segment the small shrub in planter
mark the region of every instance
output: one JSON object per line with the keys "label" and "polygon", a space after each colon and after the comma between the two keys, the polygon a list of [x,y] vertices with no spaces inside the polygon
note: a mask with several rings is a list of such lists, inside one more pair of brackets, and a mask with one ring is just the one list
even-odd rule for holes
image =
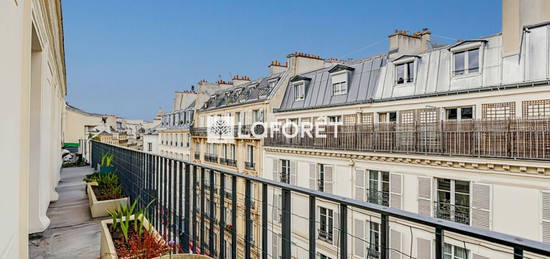
{"label": "small shrub in planter", "polygon": [[90,205],[90,209],[92,217],[99,217],[108,216],[108,210],[116,210],[121,205],[128,205],[128,198],[123,197],[122,188],[119,177],[116,173],[95,173],[86,177],[85,181],[88,181],[87,188],[87,192]]}
{"label": "small shrub in planter", "polygon": [[116,173],[105,173],[107,174],[100,173],[94,178],[97,185],[92,187],[98,201],[116,199],[123,198],[122,192],[122,188],[119,177]]}
{"label": "small shrub in planter", "polygon": [[109,173],[114,172],[114,168],[112,165],[112,163],[114,159],[114,155],[109,153],[102,155],[101,162],[99,166],[99,172],[102,173]]}

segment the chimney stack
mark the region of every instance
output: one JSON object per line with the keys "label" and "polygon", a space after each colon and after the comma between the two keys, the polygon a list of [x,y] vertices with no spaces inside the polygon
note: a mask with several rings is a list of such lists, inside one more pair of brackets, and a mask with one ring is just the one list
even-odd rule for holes
{"label": "chimney stack", "polygon": [[416,32],[411,34],[407,31],[403,30],[396,30],[395,33],[389,35],[389,47],[390,55],[396,57],[405,54],[414,54],[425,51],[429,49],[429,43],[431,39],[431,32],[427,28],[423,28],[422,31]]}
{"label": "chimney stack", "polygon": [[288,68],[293,76],[295,75],[311,71],[318,69],[323,68],[326,61],[319,56],[300,52],[295,52],[287,55],[287,60]]}
{"label": "chimney stack", "polygon": [[250,80],[248,76],[244,76],[240,77],[239,75],[234,75],[232,79],[232,83],[235,87],[236,86],[249,82],[250,82]]}
{"label": "chimney stack", "polygon": [[269,67],[269,71],[270,75],[272,75],[284,72],[288,67],[287,62],[284,63],[286,64],[281,65],[281,63],[277,60],[275,60],[271,62],[271,64],[267,67]]}
{"label": "chimney stack", "polygon": [[546,0],[502,0],[502,51],[504,57],[519,54],[521,44],[523,29],[526,26],[540,23],[550,21],[550,1]]}

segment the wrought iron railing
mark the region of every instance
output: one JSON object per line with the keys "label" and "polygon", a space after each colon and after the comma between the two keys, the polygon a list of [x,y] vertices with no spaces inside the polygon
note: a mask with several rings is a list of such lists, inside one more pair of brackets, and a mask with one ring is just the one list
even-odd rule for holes
{"label": "wrought iron railing", "polygon": [[464,224],[470,224],[470,207],[452,204],[448,202],[440,202],[436,201],[434,204],[434,213],[435,217],[447,220],[449,220]]}
{"label": "wrought iron railing", "polygon": [[[300,133],[293,137],[285,137],[281,131],[268,132],[264,142],[265,146],[333,150],[345,150],[354,151],[410,153],[444,155],[452,155],[478,157],[491,157],[521,159],[535,159],[550,160],[550,118],[544,119],[475,120],[453,121],[442,121],[431,123],[385,123],[330,126],[319,126],[326,134],[326,138]],[[310,132],[317,132],[314,127]]]}
{"label": "wrought iron railing", "polygon": [[[421,226],[421,229],[432,229],[433,245],[436,259],[443,258],[444,236],[457,234],[480,242],[509,248],[514,258],[523,258],[524,252],[541,256],[550,256],[550,245],[488,230],[476,228],[455,222],[420,215],[371,203],[351,199],[302,187],[210,166],[148,153],[123,147],[92,141],[91,147],[92,165],[97,165],[104,153],[114,154],[113,166],[120,177],[125,194],[132,200],[138,200],[138,206],[143,207],[152,202],[147,212],[153,226],[167,239],[176,241],[186,253],[191,249],[205,253],[217,258],[237,258],[238,244],[243,246],[242,250],[246,259],[251,258],[254,251],[258,251],[261,258],[267,259],[273,252],[268,239],[268,233],[273,230],[273,223],[268,222],[268,206],[273,206],[268,195],[268,189],[281,191],[281,215],[280,232],[273,238],[279,238],[282,258],[291,258],[292,246],[297,243],[293,238],[293,228],[296,224],[291,202],[296,198],[302,197],[308,200],[307,215],[303,217],[308,225],[309,232],[305,248],[310,258],[316,258],[318,224],[316,207],[321,202],[328,202],[336,206],[336,213],[340,216],[334,218],[334,224],[341,226],[351,226],[350,218],[364,210],[371,217],[376,216],[379,220],[380,258],[386,259],[394,252],[406,254],[408,250],[399,250],[391,246],[389,236],[390,224],[410,222],[412,226]],[[219,201],[209,203],[209,212],[225,211],[225,187],[229,183],[237,195],[232,195],[230,200],[231,222],[225,222],[224,216],[217,222],[205,220],[205,209],[207,189],[210,202],[214,201],[216,193]],[[352,256],[348,244],[359,239],[346,227],[333,228],[333,235],[340,236],[333,241],[339,257],[345,259]],[[260,237],[253,238],[252,225],[252,200],[259,202],[260,224]],[[225,230],[230,232],[229,254],[225,254],[226,239],[219,238],[214,242],[214,231],[217,225],[218,237],[225,237]],[[252,193],[252,183],[260,187],[260,197],[255,197]],[[219,183],[219,188],[205,186],[205,178],[211,183]],[[244,192],[238,193],[237,182],[244,183]],[[238,224],[245,224],[244,232],[237,232]],[[241,215],[244,219],[236,217],[239,210],[245,210]],[[225,228],[226,224],[231,224],[231,230]],[[204,233],[208,227],[209,234]],[[198,181],[199,185],[191,184]]]}
{"label": "wrought iron railing", "polygon": [[245,164],[245,169],[250,170],[254,170],[255,168],[255,163],[253,162],[246,161]]}

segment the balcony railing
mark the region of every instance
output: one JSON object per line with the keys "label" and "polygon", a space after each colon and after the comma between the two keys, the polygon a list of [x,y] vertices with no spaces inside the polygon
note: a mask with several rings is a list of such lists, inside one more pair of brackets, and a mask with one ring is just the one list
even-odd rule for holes
{"label": "balcony railing", "polygon": [[[326,134],[326,138],[314,137],[304,133],[288,139],[279,131],[272,134],[268,133],[264,143],[266,146],[316,149],[379,152],[413,153],[424,154],[468,156],[473,157],[487,157],[521,159],[535,159],[550,160],[550,118],[544,119],[477,120],[451,121],[442,121],[431,123],[386,123],[331,126],[319,126]],[[310,133],[317,132],[315,128]]]}
{"label": "balcony railing", "polygon": [[220,159],[219,163],[222,164],[234,167],[236,166],[236,160],[225,158],[220,158]]}
{"label": "balcony railing", "polygon": [[245,164],[245,169],[250,170],[254,170],[255,168],[255,163],[253,162],[246,161]]}
{"label": "balcony railing", "polygon": [[389,192],[378,191],[374,190],[367,190],[367,201],[373,203],[385,206],[389,206]]}
{"label": "balcony railing", "polygon": [[[268,234],[274,225],[267,220],[272,211],[267,208],[274,205],[268,194],[268,189],[278,190],[281,194],[281,212],[280,235],[273,236],[280,241],[282,251],[281,258],[291,258],[292,244],[300,240],[293,240],[293,229],[298,224],[308,224],[304,247],[311,258],[315,258],[318,225],[317,202],[322,201],[329,202],[336,208],[333,215],[335,226],[350,226],[355,214],[362,213],[364,218],[376,217],[379,221],[380,258],[388,258],[394,251],[410,257],[408,248],[397,250],[390,246],[390,228],[397,224],[401,226],[409,221],[415,230],[428,229],[422,236],[431,235],[433,239],[430,243],[436,254],[435,258],[443,258],[444,239],[449,235],[457,234],[479,243],[509,248],[508,257],[502,256],[497,258],[523,258],[524,252],[532,253],[541,257],[550,256],[550,245],[459,223],[420,215],[367,202],[360,201],[241,173],[183,160],[166,157],[118,146],[92,141],[91,149],[92,165],[97,165],[103,153],[115,154],[113,165],[120,177],[124,192],[132,200],[137,200],[140,208],[152,203],[147,212],[153,226],[168,240],[174,240],[187,253],[191,247],[196,251],[208,252],[215,258],[237,258],[238,244],[243,246],[244,258],[252,258],[252,244],[257,242],[261,258],[267,258],[272,252],[272,241],[268,243]],[[244,183],[244,194],[232,195],[230,199],[231,222],[226,222],[223,216],[218,222],[208,221],[208,228],[205,214],[198,211],[205,212],[207,189],[210,201],[215,200],[215,193],[218,193],[218,201],[209,203],[209,211],[219,213],[225,210],[226,202],[225,189],[227,184],[237,191],[237,182]],[[365,241],[364,237],[357,237],[346,227],[334,227],[332,233],[335,238],[333,243],[338,252],[339,258],[352,258],[348,242]],[[261,237],[253,238],[252,215],[252,203],[254,199],[259,205]],[[293,200],[303,198],[310,205],[300,209],[308,214],[304,216],[294,217]],[[231,241],[230,247],[225,248],[225,238],[219,238],[214,243],[216,224],[218,228],[218,237],[225,237],[225,231],[230,231]],[[254,197],[252,193],[252,184],[260,187],[260,197]],[[217,192],[212,183],[208,188],[204,186],[205,180],[220,183]],[[237,221],[238,206],[244,210],[242,221]],[[225,228],[226,224],[231,224],[231,230]],[[245,233],[239,231],[239,237],[236,229],[243,229]],[[199,186],[191,183],[200,182]],[[244,228],[237,226],[244,223]],[[449,238],[457,239],[456,235]]]}
{"label": "balcony railing", "polygon": [[200,153],[195,153],[194,155],[194,159],[199,160],[200,160]]}
{"label": "balcony railing", "polygon": [[209,154],[205,154],[204,156],[204,160],[208,162],[217,163],[218,163],[218,157],[214,155]]}
{"label": "balcony railing", "polygon": [[447,220],[455,221],[456,222],[469,225],[470,223],[470,207],[451,204],[448,202],[439,202],[435,201],[434,204],[434,211],[435,217]]}

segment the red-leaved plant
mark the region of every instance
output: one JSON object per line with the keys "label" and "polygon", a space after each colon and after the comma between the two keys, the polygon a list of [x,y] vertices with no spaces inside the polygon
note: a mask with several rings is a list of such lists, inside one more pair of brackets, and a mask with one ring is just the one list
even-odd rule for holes
{"label": "red-leaved plant", "polygon": [[131,236],[127,242],[121,239],[115,241],[115,245],[117,252],[119,258],[145,259],[158,257],[166,254],[170,252],[171,248],[164,240],[160,239],[156,239],[154,235],[150,231],[146,231],[141,235],[136,234]]}

